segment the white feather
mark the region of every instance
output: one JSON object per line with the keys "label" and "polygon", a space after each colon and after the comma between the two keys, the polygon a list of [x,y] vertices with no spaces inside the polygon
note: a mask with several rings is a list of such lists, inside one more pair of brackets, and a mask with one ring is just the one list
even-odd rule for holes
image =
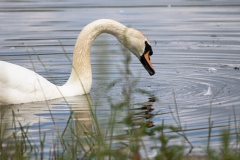
{"label": "white feather", "polygon": [[9,63],[2,61],[0,61],[0,69],[1,67],[0,74],[0,104],[9,104],[24,103],[34,101],[39,101],[47,99],[53,99],[55,98],[60,97],[57,86],[56,86],[48,81],[44,78],[36,73],[32,71],[17,65]]}

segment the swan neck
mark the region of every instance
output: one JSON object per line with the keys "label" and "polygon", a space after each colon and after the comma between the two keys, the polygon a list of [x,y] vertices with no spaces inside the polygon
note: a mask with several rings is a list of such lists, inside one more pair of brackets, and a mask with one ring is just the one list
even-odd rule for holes
{"label": "swan neck", "polygon": [[91,69],[90,52],[92,43],[96,37],[102,33],[106,33],[111,34],[114,36],[121,42],[124,37],[124,34],[127,27],[115,21],[106,19],[102,19],[93,22],[84,27],[77,39],[74,50],[73,60],[72,67],[73,67],[72,72],[69,79],[66,84],[67,85],[75,85],[76,88],[76,81],[78,84],[80,79],[81,86],[84,88],[84,93],[89,93],[91,87],[92,81],[92,73]]}

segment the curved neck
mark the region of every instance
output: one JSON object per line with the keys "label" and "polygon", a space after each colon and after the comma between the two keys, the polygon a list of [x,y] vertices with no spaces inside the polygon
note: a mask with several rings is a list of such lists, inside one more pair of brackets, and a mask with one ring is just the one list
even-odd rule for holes
{"label": "curved neck", "polygon": [[92,80],[92,73],[91,69],[90,52],[92,43],[97,36],[102,33],[106,33],[114,35],[121,43],[124,39],[124,37],[127,27],[115,21],[106,19],[101,19],[93,22],[84,27],[77,39],[74,50],[73,60],[72,67],[73,67],[72,72],[69,79],[66,84],[67,85],[73,84],[75,83],[79,83],[79,79],[80,80],[85,91],[83,92],[87,93],[90,91]]}
{"label": "curved neck", "polygon": [[79,75],[84,75],[89,68],[88,68],[90,64],[90,52],[92,44],[92,43],[96,37],[102,33],[106,33],[114,35],[118,39],[122,39],[122,37],[126,28],[125,26],[115,21],[106,19],[102,19],[93,22],[84,27],[77,39],[74,50],[73,62],[73,66],[76,68]]}

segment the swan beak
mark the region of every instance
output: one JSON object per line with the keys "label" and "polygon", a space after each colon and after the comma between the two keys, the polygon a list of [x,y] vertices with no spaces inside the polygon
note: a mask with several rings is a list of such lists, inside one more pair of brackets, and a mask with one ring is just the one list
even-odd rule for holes
{"label": "swan beak", "polygon": [[144,67],[148,72],[151,76],[155,74],[155,72],[152,65],[150,58],[150,51],[147,52],[143,55],[140,57],[140,60]]}

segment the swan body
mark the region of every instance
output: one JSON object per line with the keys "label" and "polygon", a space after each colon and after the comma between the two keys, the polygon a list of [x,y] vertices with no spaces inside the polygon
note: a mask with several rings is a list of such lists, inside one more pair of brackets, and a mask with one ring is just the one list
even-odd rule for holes
{"label": "swan body", "polygon": [[73,59],[72,66],[72,71],[68,80],[63,86],[57,86],[44,78],[40,75],[32,71],[20,66],[6,62],[0,60],[0,105],[15,104],[49,100],[59,98],[86,94],[90,92],[91,87],[92,83],[92,75],[90,57],[90,51],[93,40],[101,33],[106,33],[111,34],[117,38],[120,43],[121,43],[128,49],[138,58],[150,75],[153,75],[155,72],[150,61],[150,57],[153,53],[149,42],[147,38],[140,32],[134,29],[125,26],[118,22],[112,20],[106,19],[101,19],[93,22],[84,27],[77,39],[74,49]]}

